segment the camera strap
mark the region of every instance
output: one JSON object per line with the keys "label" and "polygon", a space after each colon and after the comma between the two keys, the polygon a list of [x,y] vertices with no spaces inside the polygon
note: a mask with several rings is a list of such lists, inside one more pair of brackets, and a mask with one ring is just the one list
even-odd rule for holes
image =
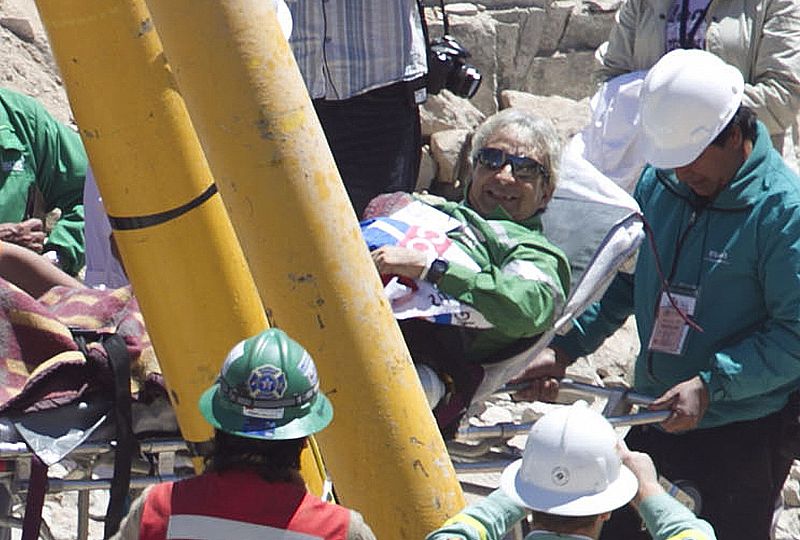
{"label": "camera strap", "polygon": [[[427,49],[430,50],[430,40],[429,31],[424,11],[423,0],[417,0],[417,3],[424,37]],[[443,20],[443,35],[449,35],[449,23],[444,1],[445,0],[439,0],[440,7],[442,12]]]}

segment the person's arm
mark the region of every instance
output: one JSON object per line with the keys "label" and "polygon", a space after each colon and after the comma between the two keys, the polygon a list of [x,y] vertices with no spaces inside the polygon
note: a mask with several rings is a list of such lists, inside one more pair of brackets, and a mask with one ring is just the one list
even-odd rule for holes
{"label": "person's arm", "polygon": [[632,311],[633,300],[632,285],[632,276],[619,272],[601,300],[589,307],[586,312],[573,322],[573,328],[565,336],[555,336],[550,346],[538,355],[516,376],[509,381],[511,384],[524,383],[527,387],[514,393],[514,400],[535,401],[556,401],[559,389],[559,380],[565,376],[567,367],[579,357],[591,353],[599,347],[606,338],[612,334],[625,322]]}
{"label": "person's arm", "polygon": [[605,81],[619,75],[640,69],[634,66],[634,47],[641,6],[640,0],[629,0],[622,3],[615,16],[615,23],[611,30],[605,51],[596,53],[600,62],[593,72],[593,79],[598,82]]}
{"label": "person's arm", "polygon": [[767,318],[741,339],[720,349],[709,361],[710,369],[700,372],[700,377],[706,384],[711,402],[720,401],[736,401],[761,395],[796,381],[800,376],[800,315],[798,308],[800,304],[800,215],[796,206],[772,208],[771,214],[764,216],[758,221],[764,224],[760,232],[758,271]]}
{"label": "person's arm", "polygon": [[559,351],[562,357],[571,361],[591,353],[598,349],[606,339],[622,326],[634,310],[633,288],[634,276],[619,271],[599,302],[593,304],[579,317],[573,323],[573,327],[565,336],[556,336],[552,343]]}
{"label": "person's arm", "polygon": [[35,131],[31,143],[36,146],[33,153],[37,158],[36,182],[44,198],[47,212],[58,206],[63,213],[50,233],[44,248],[45,252],[53,250],[57,253],[60,267],[71,275],[75,275],[84,263],[84,237],[83,190],[88,160],[81,141],[77,133],[53,118],[42,106],[35,109]]}
{"label": "person's arm", "polygon": [[0,242],[0,277],[12,283],[35,298],[39,297],[51,288],[58,285],[74,288],[86,288],[82,283],[64,272],[40,255],[26,248],[10,243]]}
{"label": "person's arm", "polygon": [[635,496],[631,503],[644,520],[647,530],[654,540],[717,540],[714,531],[710,524],[694,515],[689,509],[665,492],[658,480],[657,472],[652,460],[647,454],[629,451],[622,441],[617,449],[624,463],[635,475],[639,485]]}
{"label": "person's arm", "polygon": [[745,86],[743,104],[755,110],[760,121],[764,122],[771,134],[781,133],[787,130],[795,122],[800,104],[800,4],[795,0],[774,0],[766,2],[767,12],[764,16],[764,24],[755,59],[750,79]]}
{"label": "person's arm", "polygon": [[[494,266],[478,272],[451,261],[446,271],[436,285],[439,290],[476,309],[490,322],[505,334],[512,337],[527,337],[536,335],[547,329],[552,321],[557,308],[564,305],[569,285],[569,268],[565,256],[546,247],[520,242],[514,246],[502,266]],[[384,246],[371,252],[373,261],[381,274],[402,276],[414,279],[424,277],[429,261],[424,253],[403,247]]]}
{"label": "person's arm", "polygon": [[537,335],[549,328],[558,309],[565,304],[569,286],[569,267],[565,257],[560,253],[546,247],[520,241],[505,257],[502,264],[477,272],[452,262],[437,285],[441,291],[475,308],[491,323],[505,334],[512,337],[528,337]]}
{"label": "person's arm", "polygon": [[648,531],[654,540],[716,540],[715,532],[709,523],[697,517],[687,508],[671,496],[662,491],[661,493],[652,495],[646,498],[639,504],[638,509]]}
{"label": "person's arm", "polygon": [[354,510],[350,510],[350,521],[347,536],[347,540],[376,540],[373,532],[364,520],[362,515]]}
{"label": "person's arm", "polygon": [[112,536],[110,540],[138,540],[142,515],[144,507],[144,503],[152,487],[148,486],[133,502],[128,513],[122,521],[118,532]]}
{"label": "person's arm", "polygon": [[498,489],[494,491],[484,499],[467,507],[460,513],[446,521],[444,525],[427,536],[425,540],[501,540],[515,524],[525,517],[526,510],[516,505],[511,499]]}

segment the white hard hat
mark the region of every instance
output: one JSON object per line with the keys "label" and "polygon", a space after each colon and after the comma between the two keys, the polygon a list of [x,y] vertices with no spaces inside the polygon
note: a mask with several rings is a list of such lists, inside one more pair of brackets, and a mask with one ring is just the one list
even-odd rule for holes
{"label": "white hard hat", "polygon": [[643,140],[642,150],[645,160],[657,168],[673,168],[687,165],[696,159],[727,125],[740,106],[743,98],[744,80],[738,69],[726,63],[714,54],[700,50],[676,49],[665,55],[649,70],[640,93],[640,123]]}
{"label": "white hard hat", "polygon": [[293,21],[291,13],[287,5],[284,0],[273,0],[273,5],[276,11],[280,27],[285,38],[288,40],[291,35],[293,27]]}
{"label": "white hard hat", "polygon": [[564,516],[589,516],[611,511],[628,503],[634,496],[638,488],[638,482],[632,472],[622,464],[616,450],[618,438],[613,428],[603,416],[587,407],[585,402],[580,401],[568,407],[562,407],[546,414],[533,425],[521,459],[514,462],[503,471],[500,484],[501,489],[519,504],[537,511]]}

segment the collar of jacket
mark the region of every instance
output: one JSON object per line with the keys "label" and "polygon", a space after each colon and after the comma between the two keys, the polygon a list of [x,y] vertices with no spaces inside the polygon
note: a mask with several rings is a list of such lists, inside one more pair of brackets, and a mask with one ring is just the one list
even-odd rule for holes
{"label": "collar of jacket", "polygon": [[487,221],[494,220],[501,220],[516,223],[528,229],[541,231],[542,227],[542,221],[541,216],[544,210],[539,210],[531,216],[522,220],[515,220],[502,206],[498,205],[495,208],[488,216],[481,216],[470,204],[466,196],[461,202],[461,206],[467,209]]}
{"label": "collar of jacket", "polygon": [[[771,178],[767,171],[770,167],[770,161],[776,157],[782,159],[774,150],[769,134],[764,124],[758,121],[757,125],[756,136],[751,154],[739,169],[734,177],[727,185],[706,208],[720,210],[739,210],[751,207],[758,199],[761,193],[769,188]],[[673,170],[657,169],[656,174],[658,179],[663,185],[677,196],[688,201],[691,205],[696,205],[702,200],[690,188],[678,181]]]}

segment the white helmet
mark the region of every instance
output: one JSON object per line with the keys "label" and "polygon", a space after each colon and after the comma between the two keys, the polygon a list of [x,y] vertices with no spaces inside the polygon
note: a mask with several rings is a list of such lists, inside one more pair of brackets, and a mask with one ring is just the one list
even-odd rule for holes
{"label": "white helmet", "polygon": [[564,516],[589,516],[611,511],[628,503],[634,496],[638,488],[638,482],[632,472],[622,464],[616,450],[618,438],[613,428],[604,417],[589,408],[585,402],[580,401],[568,407],[562,407],[546,414],[533,425],[522,458],[509,465],[503,472],[500,485],[502,490],[519,504],[537,511]]}
{"label": "white helmet", "polygon": [[690,50],[676,49],[665,55],[649,70],[640,93],[640,123],[643,140],[642,152],[645,160],[657,168],[673,168],[687,165],[696,159],[727,125],[740,106],[743,98],[744,81],[740,71],[709,52],[694,49]]}

